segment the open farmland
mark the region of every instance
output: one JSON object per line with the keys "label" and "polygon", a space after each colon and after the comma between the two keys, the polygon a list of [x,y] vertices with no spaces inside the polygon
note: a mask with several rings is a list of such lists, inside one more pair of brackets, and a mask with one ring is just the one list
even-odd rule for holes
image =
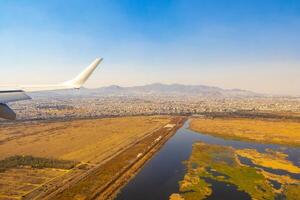
{"label": "open farmland", "polygon": [[267,143],[280,144],[285,145],[300,146],[300,122],[295,121],[281,120],[270,120],[239,118],[216,118],[212,119],[200,118],[193,118],[191,122],[190,127],[192,130],[206,134],[210,134],[221,137],[232,139],[244,140],[249,141],[254,141],[262,143]]}
{"label": "open farmland", "polygon": [[43,169],[21,168],[16,168],[14,169],[10,169],[0,173],[0,199],[18,199],[32,190],[36,188],[53,179],[66,174],[69,170],[47,168]]}
{"label": "open farmland", "polygon": [[122,118],[114,118],[87,120],[78,120],[63,122],[56,122],[28,124],[20,124],[9,126],[4,126],[0,128],[0,159],[15,155],[29,155],[41,157],[50,157],[68,160],[72,160],[95,163],[106,157],[115,150],[125,147],[130,143],[136,139],[143,136],[148,133],[155,130],[168,123],[169,119],[166,117],[126,117]]}
{"label": "open farmland", "polygon": [[52,122],[19,123],[11,125],[0,125],[0,159],[3,160],[16,155],[29,155],[41,158],[57,159],[76,162],[78,165],[74,169],[68,170],[49,168],[38,169],[31,166],[17,166],[9,168],[0,174],[1,183],[0,199],[19,198],[31,192],[35,195],[34,190],[38,188],[48,189],[48,186],[39,187],[44,184],[51,182],[50,187],[60,182],[73,179],[75,177],[81,177],[86,171],[95,167],[101,163],[137,141],[165,126],[170,122],[171,118],[167,117],[156,116],[146,117],[141,116],[139,117],[131,117],[113,118]]}

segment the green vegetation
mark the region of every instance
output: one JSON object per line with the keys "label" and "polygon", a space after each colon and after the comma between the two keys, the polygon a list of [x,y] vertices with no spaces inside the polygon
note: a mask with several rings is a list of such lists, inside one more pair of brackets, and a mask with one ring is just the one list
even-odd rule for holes
{"label": "green vegetation", "polygon": [[184,194],[182,196],[185,198],[183,199],[192,200],[205,199],[205,197],[209,196],[212,192],[211,188],[210,187],[211,185],[203,180],[199,178],[197,172],[195,172],[191,171],[191,172],[186,175],[185,174],[184,180],[180,182],[180,192]]}
{"label": "green vegetation", "polygon": [[39,157],[27,156],[21,156],[17,155],[15,156],[9,157],[4,159],[0,161],[0,172],[2,172],[10,168],[14,168],[22,166],[29,166],[35,168],[51,168],[66,169],[70,169],[74,167],[77,163],[78,162],[72,161],[62,160],[43,158]]}
{"label": "green vegetation", "polygon": [[194,144],[192,153],[187,163],[187,173],[184,178],[184,180],[180,182],[180,193],[183,198],[187,200],[192,199],[203,199],[211,194],[211,189],[209,184],[205,182],[203,178],[210,178],[217,181],[227,182],[236,185],[238,189],[246,192],[254,199],[274,199],[275,195],[272,186],[268,182],[266,178],[254,168],[240,165],[236,159],[235,152],[233,148],[215,145],[208,145],[200,142]]}
{"label": "green vegetation", "polygon": [[261,153],[257,151],[254,149],[244,149],[240,150],[236,150],[236,154],[242,157],[244,157],[250,159],[254,164],[265,167],[275,169],[283,170],[291,173],[300,174],[300,168],[295,165],[290,161],[287,159],[287,155],[283,153],[270,150],[267,151],[267,153]]}

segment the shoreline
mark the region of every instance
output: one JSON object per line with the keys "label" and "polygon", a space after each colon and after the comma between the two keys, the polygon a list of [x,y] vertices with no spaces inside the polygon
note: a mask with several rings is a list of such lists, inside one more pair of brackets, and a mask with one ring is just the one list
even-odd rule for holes
{"label": "shoreline", "polygon": [[171,129],[169,133],[163,137],[160,141],[152,146],[151,146],[149,150],[143,154],[143,156],[137,158],[137,160],[131,164],[123,171],[121,173],[116,180],[114,180],[110,183],[108,183],[108,187],[99,195],[97,193],[93,199],[101,200],[108,199],[114,199],[124,186],[132,180],[147,163],[149,161],[155,156],[169,139],[175,134],[176,134],[177,130],[181,128],[187,119],[188,118],[184,118],[178,123],[177,123],[175,127]]}

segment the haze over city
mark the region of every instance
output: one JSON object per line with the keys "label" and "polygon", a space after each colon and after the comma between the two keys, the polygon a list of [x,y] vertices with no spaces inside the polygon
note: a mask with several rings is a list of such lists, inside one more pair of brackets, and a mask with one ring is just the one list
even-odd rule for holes
{"label": "haze over city", "polygon": [[143,85],[156,82],[167,83],[196,84],[212,85],[224,88],[235,88],[246,89],[258,92],[278,94],[300,95],[300,54],[300,12],[300,2],[295,0],[239,1],[218,0],[213,1],[114,1],[103,0],[86,2],[78,1],[42,1],[33,3],[28,1],[2,1],[0,8],[0,48],[1,84],[14,84],[18,83],[35,84],[63,81],[74,76],[90,63],[95,57],[102,56],[104,60],[101,72],[94,75],[88,83],[86,87],[97,87],[115,84],[123,86]]}

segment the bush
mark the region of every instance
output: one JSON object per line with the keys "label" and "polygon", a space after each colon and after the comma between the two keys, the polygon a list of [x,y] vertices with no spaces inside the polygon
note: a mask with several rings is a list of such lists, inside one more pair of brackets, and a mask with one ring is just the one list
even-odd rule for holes
{"label": "bush", "polygon": [[2,172],[6,170],[6,169],[18,167],[23,166],[29,166],[35,168],[51,168],[66,169],[70,169],[74,167],[77,163],[78,162],[72,161],[62,160],[45,158],[29,156],[23,156],[17,155],[15,156],[9,157],[4,159],[0,161],[0,172]]}

